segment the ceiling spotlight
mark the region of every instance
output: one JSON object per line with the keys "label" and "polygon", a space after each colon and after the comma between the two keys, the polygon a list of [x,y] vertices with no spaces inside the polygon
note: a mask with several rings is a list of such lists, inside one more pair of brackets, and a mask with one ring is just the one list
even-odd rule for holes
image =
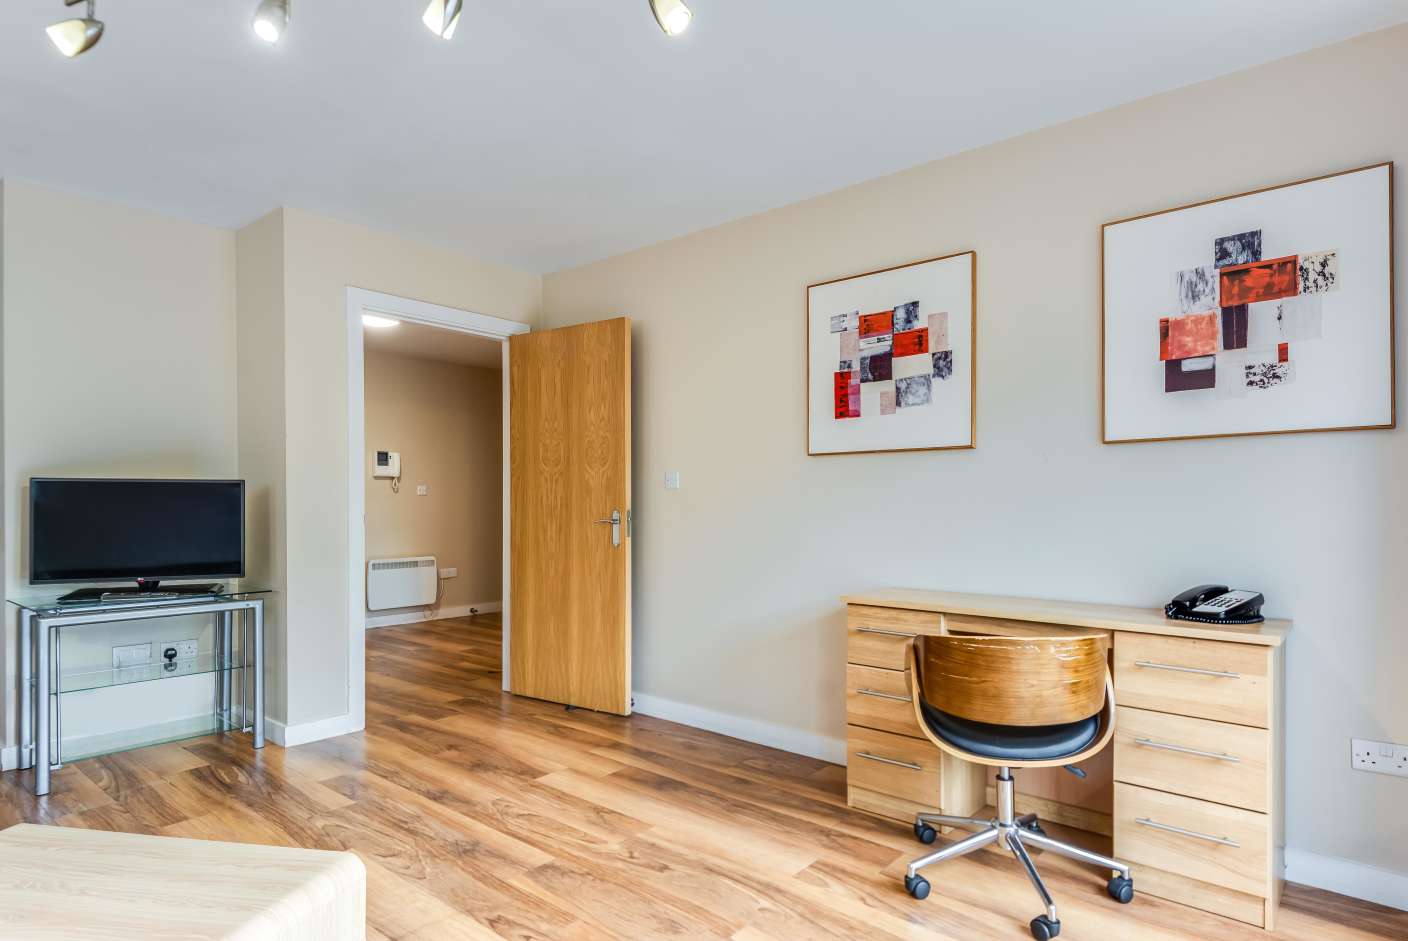
{"label": "ceiling spotlight", "polygon": [[390,328],[398,326],[400,321],[390,318],[382,317],[369,314],[364,314],[362,320],[365,327],[380,329]]}
{"label": "ceiling spotlight", "polygon": [[430,0],[422,19],[428,29],[445,40],[451,40],[459,22],[463,4],[462,0]]}
{"label": "ceiling spotlight", "polygon": [[[97,44],[103,34],[104,24],[95,18],[95,0],[87,0],[87,16],[63,21],[47,27],[46,32],[53,43],[64,56],[72,58],[85,52]],[[66,6],[73,6],[84,0],[64,0]]]}
{"label": "ceiling spotlight", "polygon": [[253,31],[263,41],[273,44],[279,41],[290,20],[290,0],[261,0],[252,22]]}
{"label": "ceiling spotlight", "polygon": [[667,35],[673,37],[684,33],[690,26],[692,19],[692,13],[688,6],[681,0],[650,0],[651,9],[659,25]]}

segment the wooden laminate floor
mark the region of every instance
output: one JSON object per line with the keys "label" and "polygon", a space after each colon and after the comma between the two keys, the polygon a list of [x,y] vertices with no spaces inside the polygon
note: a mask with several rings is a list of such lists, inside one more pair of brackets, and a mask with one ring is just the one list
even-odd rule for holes
{"label": "wooden laminate floor", "polygon": [[[935,891],[924,903],[911,900],[900,887],[904,863],[923,852],[906,826],[846,809],[843,768],[646,717],[621,719],[501,694],[499,623],[488,617],[381,629],[367,635],[367,732],[287,750],[271,745],[256,755],[242,736],[215,736],[71,764],[56,774],[53,794],[34,799],[27,774],[0,775],[0,828],[19,821],[355,851],[367,864],[369,936],[374,939],[738,939],[1019,939],[1040,907],[1020,867],[1007,855],[988,851],[926,871]],[[1036,858],[1061,908],[1064,939],[1264,939],[1266,933],[1149,897],[1121,907],[1104,896],[1105,875],[1040,853]],[[1333,939],[1408,938],[1408,914],[1293,885],[1287,891],[1276,938],[1322,941]]]}

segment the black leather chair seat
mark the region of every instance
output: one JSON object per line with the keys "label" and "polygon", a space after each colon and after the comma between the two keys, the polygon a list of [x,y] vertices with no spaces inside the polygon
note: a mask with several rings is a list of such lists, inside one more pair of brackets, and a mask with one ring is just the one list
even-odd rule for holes
{"label": "black leather chair seat", "polygon": [[1098,715],[1067,724],[1022,727],[990,724],[962,719],[934,708],[927,703],[921,703],[930,728],[935,735],[958,748],[976,755],[997,759],[1026,760],[1042,760],[1057,759],[1075,755],[1093,742],[1098,732]]}

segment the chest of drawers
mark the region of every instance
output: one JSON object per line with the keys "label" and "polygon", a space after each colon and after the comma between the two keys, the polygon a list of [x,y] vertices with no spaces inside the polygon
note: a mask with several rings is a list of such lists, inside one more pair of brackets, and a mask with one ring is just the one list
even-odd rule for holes
{"label": "chest of drawers", "polygon": [[[849,806],[909,823],[920,810],[968,816],[988,803],[986,770],[939,753],[916,726],[905,665],[906,648],[921,634],[962,633],[1012,635],[1099,630],[1109,633],[1117,715],[1114,742],[1078,789],[1028,771],[1017,777],[1018,803],[1052,818],[1092,829],[1111,838],[1113,855],[1132,866],[1138,891],[1272,929],[1282,884],[1284,835],[1282,803],[1283,643],[1290,626],[1285,620],[1247,626],[1220,626],[1168,620],[1157,610],[942,592],[895,589],[847,597],[847,789]],[[1024,789],[1024,779],[1036,782],[1037,796]]]}

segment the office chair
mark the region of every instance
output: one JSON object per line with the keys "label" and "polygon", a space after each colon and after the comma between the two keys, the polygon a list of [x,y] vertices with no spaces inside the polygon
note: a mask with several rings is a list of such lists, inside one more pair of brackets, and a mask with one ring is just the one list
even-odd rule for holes
{"label": "office chair", "polygon": [[1042,830],[1035,814],[1015,815],[1013,769],[1072,765],[1104,749],[1114,733],[1114,694],[1107,667],[1105,636],[1096,634],[1043,637],[1013,637],[942,635],[918,637],[908,651],[910,692],[919,728],[940,750],[968,762],[997,767],[995,820],[920,813],[913,828],[922,843],[933,843],[937,826],[977,829],[973,834],[909,864],[904,886],[916,900],[928,896],[931,884],[918,873],[923,867],[967,854],[996,842],[1007,847],[1024,867],[1046,911],[1029,923],[1034,939],[1046,941],[1059,935],[1060,923],[1055,904],[1026,848],[1030,845],[1113,871],[1106,890],[1117,902],[1128,903],[1134,898],[1129,866],[1115,860],[1054,839]]}

